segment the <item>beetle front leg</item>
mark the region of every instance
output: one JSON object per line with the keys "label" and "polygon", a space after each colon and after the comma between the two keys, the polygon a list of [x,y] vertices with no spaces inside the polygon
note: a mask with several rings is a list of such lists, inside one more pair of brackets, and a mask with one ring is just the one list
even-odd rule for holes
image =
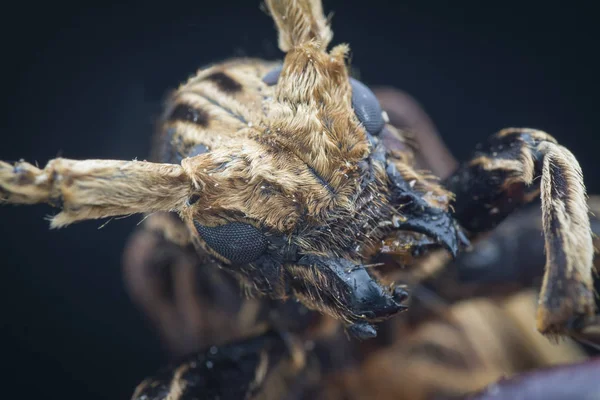
{"label": "beetle front leg", "polygon": [[211,346],[198,353],[187,356],[178,362],[162,369],[155,375],[146,379],[137,386],[131,400],[208,399],[230,400],[247,399],[283,398],[292,385],[305,382],[298,382],[303,376],[307,361],[303,346],[289,335],[270,331],[260,335],[217,346]]}
{"label": "beetle front leg", "polygon": [[559,144],[549,135],[539,130],[510,128],[500,131],[478,147],[472,160],[464,164],[445,181],[445,186],[456,195],[454,205],[455,217],[473,238],[493,229],[510,214],[521,206],[541,195],[543,228],[545,240],[546,264],[537,315],[537,329],[544,334],[566,334],[574,319],[592,316],[595,312],[592,271],[594,252],[585,190],[580,166],[571,152]]}
{"label": "beetle front leg", "polygon": [[[446,277],[457,282],[456,289],[453,293],[448,293],[452,301],[464,298],[474,291],[480,294],[489,294],[492,287],[499,289],[500,293],[504,293],[504,288],[510,292],[531,286],[543,275],[545,261],[544,252],[545,241],[543,236],[542,213],[541,208],[529,206],[525,209],[517,211],[508,217],[491,233],[477,242],[472,251],[462,253],[458,258],[445,267],[445,271],[451,271],[452,278]],[[593,234],[593,241],[595,250],[594,265],[595,270],[600,272],[600,196],[591,196],[588,200],[588,206],[591,212],[590,217],[590,222]],[[441,291],[444,283],[439,282]]]}

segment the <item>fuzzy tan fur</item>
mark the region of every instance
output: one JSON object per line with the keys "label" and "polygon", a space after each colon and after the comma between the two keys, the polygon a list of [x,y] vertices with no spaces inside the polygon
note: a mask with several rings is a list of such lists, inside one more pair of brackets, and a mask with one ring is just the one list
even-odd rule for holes
{"label": "fuzzy tan fur", "polygon": [[571,152],[561,146],[547,142],[541,144],[539,149],[545,156],[542,173],[541,194],[544,232],[546,239],[546,252],[547,260],[537,316],[538,330],[545,333],[561,333],[573,316],[592,316],[596,312],[593,277],[592,275],[594,250],[582,173],[579,164]]}
{"label": "fuzzy tan fur", "polygon": [[270,13],[276,24],[279,36],[279,47],[282,51],[287,52],[294,48],[310,41],[314,41],[318,43],[319,47],[326,48],[332,38],[333,34],[324,15],[321,0],[267,0],[266,3]]}
{"label": "fuzzy tan fur", "polygon": [[547,259],[537,315],[537,327],[539,331],[549,335],[564,334],[570,321],[577,317],[589,317],[596,313],[592,275],[594,250],[589,218],[589,212],[582,172],[579,163],[570,151],[557,143],[555,139],[545,132],[533,129],[507,128],[497,133],[497,138],[522,137],[517,143],[519,147],[519,157],[515,159],[495,158],[482,155],[469,162],[471,167],[480,167],[487,171],[497,171],[508,175],[503,183],[504,190],[508,190],[516,184],[522,183],[528,187],[532,186],[536,177],[536,164],[541,163],[541,181],[537,190],[533,190],[524,196],[526,202],[533,200],[539,194],[541,198],[543,214],[542,218],[546,255]]}
{"label": "fuzzy tan fur", "polygon": [[51,227],[55,228],[62,227],[77,221],[146,212],[159,211],[167,211],[181,209],[191,191],[191,180],[180,166],[135,161],[91,160],[78,161],[58,158],[50,161],[43,170],[21,161],[13,166],[0,161],[0,201],[15,204],[24,204],[47,203],[62,208],[62,212],[52,218]]}

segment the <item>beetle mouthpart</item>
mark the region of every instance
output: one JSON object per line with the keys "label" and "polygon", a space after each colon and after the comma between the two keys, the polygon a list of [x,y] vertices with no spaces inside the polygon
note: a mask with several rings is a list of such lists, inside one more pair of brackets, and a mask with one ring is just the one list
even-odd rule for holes
{"label": "beetle mouthpart", "polygon": [[407,306],[403,304],[406,300],[408,300],[410,296],[408,292],[403,288],[398,286],[396,286],[393,290],[392,294],[393,298],[398,304],[405,309],[409,308]]}
{"label": "beetle mouthpart", "polygon": [[466,247],[470,244],[467,238],[450,214],[440,209],[429,207],[418,212],[414,212],[414,209],[408,209],[405,215],[407,217],[405,221],[399,223],[397,227],[399,229],[412,231],[420,233],[432,238],[435,242],[449,251],[453,258],[457,256],[459,251]]}
{"label": "beetle mouthpart", "polygon": [[358,322],[350,325],[346,327],[347,333],[352,337],[359,340],[365,340],[374,338],[378,335],[373,325],[366,322]]}
{"label": "beetle mouthpart", "polygon": [[386,171],[392,187],[392,204],[396,205],[404,218],[398,219],[394,227],[400,230],[407,230],[423,234],[431,238],[438,244],[447,249],[455,259],[461,249],[469,245],[469,241],[460,228],[450,212],[440,208],[432,206],[424,200],[404,178],[394,164],[388,164]]}

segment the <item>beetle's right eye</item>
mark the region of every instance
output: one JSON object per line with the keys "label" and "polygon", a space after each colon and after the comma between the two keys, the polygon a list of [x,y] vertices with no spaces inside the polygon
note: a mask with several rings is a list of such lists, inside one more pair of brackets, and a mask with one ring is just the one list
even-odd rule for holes
{"label": "beetle's right eye", "polygon": [[280,65],[270,70],[262,79],[265,84],[269,86],[274,86],[278,81],[280,75],[282,71],[282,65]]}
{"label": "beetle's right eye", "polygon": [[373,92],[365,85],[361,82],[351,77],[350,81],[352,89],[352,103],[356,116],[364,126],[368,133],[375,136],[381,132],[385,125],[385,121],[383,117],[383,112],[379,101]]}
{"label": "beetle's right eye", "polygon": [[199,144],[195,146],[188,152],[187,157],[194,157],[209,152],[209,148],[205,145],[201,144]]}
{"label": "beetle's right eye", "polygon": [[214,227],[205,226],[195,221],[194,224],[198,233],[207,246],[233,264],[245,264],[253,261],[257,259],[264,253],[267,248],[268,241],[264,234],[258,229],[250,224],[238,222],[233,222]]}

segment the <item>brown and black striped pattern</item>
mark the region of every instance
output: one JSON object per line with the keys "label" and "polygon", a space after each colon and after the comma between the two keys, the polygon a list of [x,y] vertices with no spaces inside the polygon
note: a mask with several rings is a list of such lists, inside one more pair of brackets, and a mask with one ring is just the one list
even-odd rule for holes
{"label": "brown and black striped pattern", "polygon": [[[363,340],[378,335],[374,325],[403,311],[406,294],[398,283],[385,277],[377,259],[386,243],[394,243],[393,257],[407,259],[410,266],[421,266],[421,257],[441,246],[454,256],[468,243],[462,232],[464,227],[475,241],[517,208],[540,195],[547,261],[537,318],[539,332],[565,335],[572,319],[594,314],[591,270],[593,251],[583,181],[576,158],[546,133],[531,129],[507,129],[495,135],[443,185],[433,175],[416,169],[411,149],[399,145],[404,137],[389,124],[382,132],[369,132],[355,113],[348,63],[349,46],[340,45],[327,49],[333,35],[319,0],[266,0],[278,31],[280,48],[285,54],[276,85],[267,85],[262,79],[277,63],[253,59],[237,59],[206,67],[172,93],[161,122],[156,162],[53,159],[42,169],[22,161],[13,166],[0,161],[0,202],[19,204],[47,203],[62,210],[51,219],[53,228],[84,220],[131,214],[175,212],[184,224],[165,229],[159,249],[146,248],[147,257],[136,266],[154,265],[167,243],[191,250],[215,271],[233,274],[246,292],[260,299],[241,327],[274,328],[279,338],[256,338],[216,349],[219,356],[203,355],[141,385],[140,392],[155,398],[182,398],[198,388],[217,397],[251,396],[267,386],[269,368],[291,355],[288,342],[280,339],[291,332],[302,339],[302,349],[309,351],[323,335],[339,342],[345,332]],[[400,354],[417,359],[434,359],[456,371],[468,369],[464,358],[449,346],[436,345],[421,330],[413,346]],[[290,314],[305,312],[306,319],[275,312],[271,300],[293,303]],[[169,266],[196,267],[195,262],[179,262],[191,253],[177,250],[174,257],[165,257]],[[314,316],[332,316],[325,328],[314,322]],[[229,388],[224,380],[231,371],[235,385]],[[225,329],[222,316],[209,321]],[[173,292],[165,297],[172,301],[179,293]],[[325,351],[326,358],[334,352],[333,346]],[[311,312],[296,306],[295,299]],[[265,317],[256,309],[269,311]],[[465,319],[471,327],[475,318]],[[236,318],[245,313],[232,311]]]}

